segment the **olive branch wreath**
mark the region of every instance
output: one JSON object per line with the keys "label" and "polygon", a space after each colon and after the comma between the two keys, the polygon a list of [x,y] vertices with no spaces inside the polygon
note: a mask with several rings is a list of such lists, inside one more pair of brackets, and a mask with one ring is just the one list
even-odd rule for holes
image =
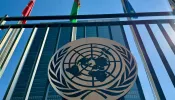
{"label": "olive branch wreath", "polygon": [[49,65],[48,76],[49,74],[49,80],[52,86],[58,91],[59,91],[60,95],[62,95],[61,93],[68,97],[76,97],[80,96],[82,100],[83,99],[89,94],[93,92],[95,92],[102,96],[104,99],[108,99],[107,98],[106,94],[112,96],[118,96],[120,97],[125,94],[126,93],[124,93],[126,89],[130,89],[131,83],[136,80],[137,76],[137,66],[135,61],[133,57],[124,47],[120,46],[113,45],[116,49],[121,55],[124,59],[125,64],[126,63],[125,67],[125,71],[122,75],[121,79],[119,80],[114,84],[110,87],[106,89],[88,90],[84,90],[78,89],[73,86],[67,82],[65,80],[62,74],[61,73],[60,66],[61,60],[65,55],[70,47],[64,48],[60,50],[60,51],[55,54],[52,60]]}

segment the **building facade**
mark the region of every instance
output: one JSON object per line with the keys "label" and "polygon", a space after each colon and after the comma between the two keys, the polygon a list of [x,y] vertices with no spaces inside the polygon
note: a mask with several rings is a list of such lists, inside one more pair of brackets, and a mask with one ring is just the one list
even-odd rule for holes
{"label": "building facade", "polygon": [[[58,49],[64,45],[70,42],[71,42],[72,36],[72,28],[74,27],[63,27],[57,26],[59,27],[47,27],[43,28],[33,29],[33,31],[31,34],[29,42],[28,40],[28,44],[26,47],[26,53],[24,52],[17,69],[10,86],[9,87],[4,98],[4,99],[19,100],[25,100],[23,99],[32,100],[61,100],[65,98],[63,98],[57,94],[50,84],[48,78],[48,65],[50,60],[52,56],[56,51]],[[98,25],[94,23],[94,25],[86,26],[87,25],[77,27],[76,38],[77,39],[92,37],[96,37],[107,38],[115,41],[121,44],[129,49],[128,43],[126,37],[123,27],[124,26],[114,25],[110,25],[106,26],[102,25]],[[145,99],[139,79],[138,77],[136,82],[132,88],[121,100],[143,100]]]}

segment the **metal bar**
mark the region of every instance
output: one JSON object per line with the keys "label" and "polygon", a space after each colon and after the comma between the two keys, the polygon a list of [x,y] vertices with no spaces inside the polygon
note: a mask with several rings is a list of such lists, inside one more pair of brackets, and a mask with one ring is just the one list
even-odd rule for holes
{"label": "metal bar", "polygon": [[113,40],[111,27],[110,24],[108,25],[109,35],[110,39]]}
{"label": "metal bar", "polygon": [[[61,27],[60,26],[56,26],[58,27],[57,39],[55,40],[57,40],[55,44],[54,52],[56,52],[58,48],[58,45],[60,36],[61,32],[60,34],[61,30]],[[53,52],[53,54],[54,54],[54,53]]]}
{"label": "metal bar", "polygon": [[99,28],[97,24],[95,25],[96,29],[96,36],[99,37],[99,32],[98,28]]}
{"label": "metal bar", "polygon": [[35,26],[39,28],[42,28],[47,26],[50,27],[57,27],[59,24],[61,27],[65,27],[78,26],[85,26],[83,25],[90,26],[94,26],[94,24],[97,24],[99,26],[105,26],[110,24],[111,25],[129,25],[133,24],[133,22],[136,24],[143,24],[147,23],[152,24],[157,24],[158,20],[160,23],[167,23],[171,22],[169,21],[174,22],[174,19],[157,19],[155,20],[143,20],[127,21],[122,21],[106,22],[87,22],[73,23],[75,24],[69,23],[42,23],[32,24],[28,24],[22,25],[24,24],[18,24],[4,25],[0,25],[0,28],[9,28],[7,27],[11,26],[11,28],[21,28],[19,27],[28,28],[33,28]]}
{"label": "metal bar", "polygon": [[153,42],[160,57],[162,61],[169,76],[172,82],[172,83],[174,86],[175,88],[175,76],[166,58],[162,50],[161,49],[159,44],[155,36],[154,35],[154,34],[151,29],[149,25],[150,24],[145,24],[146,27],[151,38]]}
{"label": "metal bar", "polygon": [[165,96],[164,95],[163,91],[161,87],[155,72],[152,64],[148,55],[146,51],[146,49],[144,45],[140,35],[137,29],[136,24],[135,25],[134,23],[133,28],[135,32],[135,34],[139,44],[141,50],[146,64],[147,64],[148,69],[147,70],[148,74],[150,74],[149,77],[150,77],[150,81],[153,81],[153,83],[151,83],[153,87],[156,91],[154,92],[158,91],[157,92],[160,100],[161,97],[162,100],[166,100]]}
{"label": "metal bar", "polygon": [[[136,83],[139,93],[141,100],[145,100],[145,98],[142,87],[141,86],[139,77],[137,77],[136,82]],[[126,48],[130,49],[128,50],[131,51],[129,45],[126,35],[126,34],[122,25],[120,25],[122,33],[123,33],[123,40],[124,38]]]}
{"label": "metal bar", "polygon": [[[160,99],[159,95],[156,88],[155,87],[155,83],[153,83],[151,74],[150,73],[148,66],[148,64],[147,64],[143,54],[143,52],[141,48],[141,46],[139,42],[140,42],[137,36],[139,35],[140,37],[140,35],[135,24],[134,25],[130,25],[131,30],[134,38],[134,40],[136,44],[136,46],[140,55],[142,61],[144,65],[144,67],[147,73],[148,77],[148,80],[149,78],[151,85],[152,83],[153,89],[153,91],[155,94],[156,99]],[[122,4],[125,10],[127,11],[126,8],[125,4],[124,6],[124,1],[122,0]],[[131,18],[132,17],[127,17],[128,21],[132,21]],[[140,38],[141,40],[141,37]]]}
{"label": "metal bar", "polygon": [[125,30],[124,32],[124,28],[121,24],[120,26],[121,30],[123,34],[123,40],[124,38],[126,48],[128,48],[131,52],[129,45],[126,35]]}
{"label": "metal bar", "polygon": [[[90,15],[83,15],[71,16],[67,15],[59,16],[37,16],[21,17],[9,17],[4,19],[4,20],[8,21],[12,21],[27,20],[63,20],[68,19],[66,20],[73,19],[86,19],[101,18],[109,18],[124,17],[134,17],[138,16],[139,17],[154,16],[173,16],[172,12],[147,12],[145,13],[131,13],[123,14],[125,13],[115,14],[106,14]],[[2,18],[1,16],[0,21]]]}
{"label": "metal bar", "polygon": [[82,35],[83,33],[83,38],[86,38],[86,26],[85,25],[81,26],[83,27],[83,32]]}
{"label": "metal bar", "polygon": [[170,27],[171,26],[175,33],[175,26],[174,22],[170,21],[169,22]]}
{"label": "metal bar", "polygon": [[164,37],[168,43],[172,50],[175,55],[175,46],[171,39],[166,31],[163,27],[161,23],[157,22],[159,23],[157,24],[161,31],[164,36]]}

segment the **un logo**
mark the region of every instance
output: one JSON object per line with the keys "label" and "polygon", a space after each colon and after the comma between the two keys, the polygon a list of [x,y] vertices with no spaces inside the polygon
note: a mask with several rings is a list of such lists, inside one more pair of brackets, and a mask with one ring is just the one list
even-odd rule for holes
{"label": "un logo", "polygon": [[105,99],[110,100],[114,100],[118,99],[126,94],[131,88],[136,80],[137,76],[137,66],[133,56],[126,48],[115,42],[107,39],[99,38],[86,38],[77,40],[67,44],[58,50],[51,59],[48,70],[48,74],[49,80],[52,86],[57,93],[63,97],[70,100],[88,100],[86,99],[93,100],[103,100]]}

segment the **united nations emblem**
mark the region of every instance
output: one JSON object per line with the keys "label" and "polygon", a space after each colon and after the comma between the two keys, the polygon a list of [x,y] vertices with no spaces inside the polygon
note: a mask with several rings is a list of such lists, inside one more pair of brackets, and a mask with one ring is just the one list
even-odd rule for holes
{"label": "united nations emblem", "polygon": [[74,41],[67,44],[58,50],[51,59],[48,70],[48,77],[51,85],[58,94],[67,99],[72,100],[79,100],[83,99],[88,100],[86,99],[93,100],[103,100],[105,99],[110,100],[114,100],[118,99],[126,94],[131,88],[136,80],[137,76],[137,66],[134,58],[130,52],[126,48],[115,42],[107,39],[99,38],[86,38]]}

